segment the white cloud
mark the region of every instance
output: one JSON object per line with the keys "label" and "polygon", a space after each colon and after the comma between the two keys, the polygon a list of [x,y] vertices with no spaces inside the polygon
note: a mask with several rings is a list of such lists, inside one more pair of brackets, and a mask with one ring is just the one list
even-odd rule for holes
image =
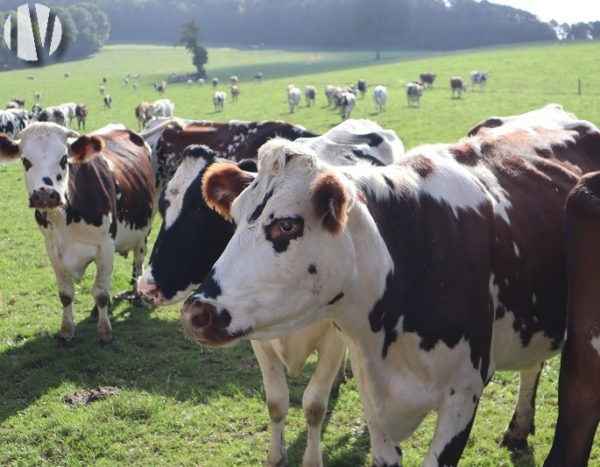
{"label": "white cloud", "polygon": [[570,23],[600,21],[600,2],[596,0],[571,0],[567,1],[557,0],[488,0],[492,3],[505,5],[531,12],[537,16],[542,21],[548,22],[553,19],[560,23]]}

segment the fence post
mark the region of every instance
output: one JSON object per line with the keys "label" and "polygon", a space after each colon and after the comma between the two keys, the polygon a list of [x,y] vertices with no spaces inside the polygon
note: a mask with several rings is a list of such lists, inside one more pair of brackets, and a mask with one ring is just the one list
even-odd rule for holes
{"label": "fence post", "polygon": [[581,79],[578,79],[578,95],[581,95]]}

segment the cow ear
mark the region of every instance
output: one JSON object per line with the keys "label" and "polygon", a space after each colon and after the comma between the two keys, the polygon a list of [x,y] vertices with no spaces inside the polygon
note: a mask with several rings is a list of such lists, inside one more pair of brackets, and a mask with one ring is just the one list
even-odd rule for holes
{"label": "cow ear", "polygon": [[313,182],[311,186],[311,202],[317,216],[321,221],[323,227],[334,235],[339,233],[345,227],[347,220],[347,211],[349,200],[349,196],[345,187],[338,177],[333,172],[325,172],[318,175]]}
{"label": "cow ear", "polygon": [[20,148],[19,144],[11,139],[4,133],[0,133],[0,162],[7,162],[12,161],[20,157]]}
{"label": "cow ear", "polygon": [[231,220],[231,206],[236,197],[254,180],[254,175],[246,172],[240,169],[235,165],[230,163],[215,163],[208,167],[202,179],[202,193],[205,201],[208,206],[216,211],[227,220]]}
{"label": "cow ear", "polygon": [[70,162],[77,163],[86,163],[99,155],[104,148],[104,140],[97,136],[89,136],[85,135],[78,138],[70,144],[69,149]]}

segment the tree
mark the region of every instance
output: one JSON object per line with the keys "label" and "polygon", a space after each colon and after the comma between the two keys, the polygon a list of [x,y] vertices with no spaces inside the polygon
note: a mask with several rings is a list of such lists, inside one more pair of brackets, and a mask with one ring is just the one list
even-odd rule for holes
{"label": "tree", "polygon": [[204,66],[208,61],[208,53],[205,48],[200,45],[199,42],[201,31],[200,27],[194,20],[190,19],[183,22],[181,28],[181,35],[178,43],[182,45],[193,54],[193,64],[197,70],[197,75],[200,77],[205,77],[206,73]]}

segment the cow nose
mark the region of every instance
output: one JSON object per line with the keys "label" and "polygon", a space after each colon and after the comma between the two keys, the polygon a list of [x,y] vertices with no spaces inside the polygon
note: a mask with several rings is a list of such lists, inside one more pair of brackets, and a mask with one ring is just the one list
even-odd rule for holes
{"label": "cow nose", "polygon": [[56,190],[45,188],[40,188],[32,192],[29,199],[30,207],[35,208],[48,208],[57,207],[60,203],[60,194]]}
{"label": "cow nose", "polygon": [[214,306],[190,298],[184,302],[181,312],[181,320],[187,333],[193,336],[198,336],[205,329],[212,326],[215,321],[217,316],[217,312]]}
{"label": "cow nose", "polygon": [[138,280],[137,289],[141,294],[143,299],[155,305],[159,305],[163,302],[163,298],[164,298],[159,286],[155,283],[153,279],[143,275]]}

